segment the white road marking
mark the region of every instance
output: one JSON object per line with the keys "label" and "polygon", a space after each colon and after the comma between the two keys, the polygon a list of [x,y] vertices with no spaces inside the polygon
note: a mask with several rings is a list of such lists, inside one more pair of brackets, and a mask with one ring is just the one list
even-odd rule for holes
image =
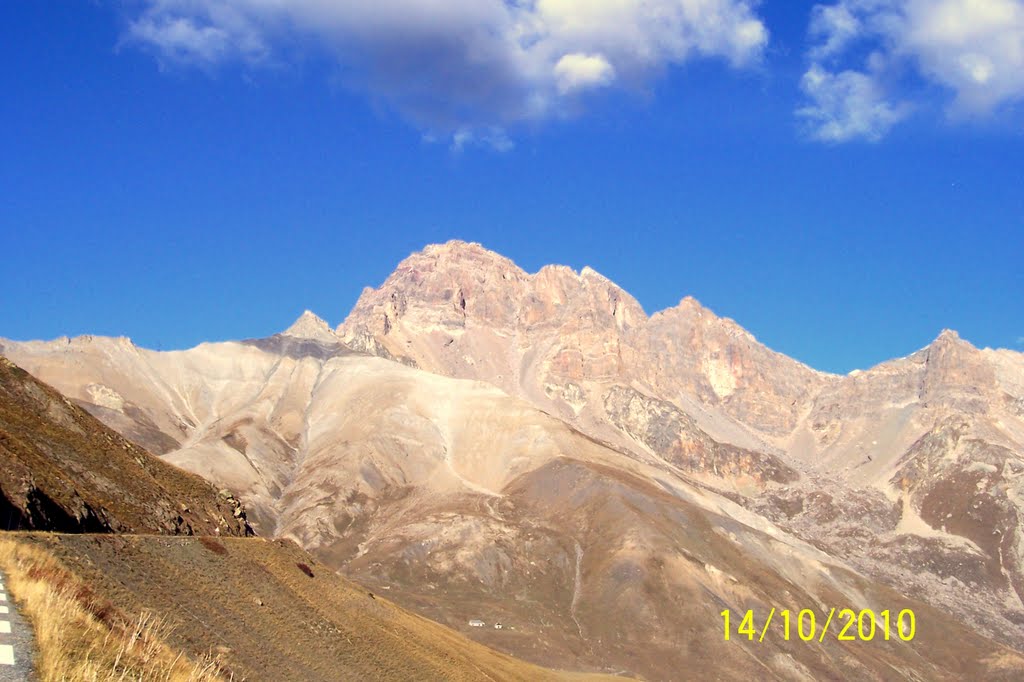
{"label": "white road marking", "polygon": [[[0,645],[0,665],[15,665],[14,649],[13,645],[5,644]],[[11,623],[6,620],[0,620],[0,634],[11,634]],[[2,580],[0,580],[0,602],[7,602],[7,597],[4,585]],[[0,607],[0,614],[9,614],[9,606],[4,605]]]}

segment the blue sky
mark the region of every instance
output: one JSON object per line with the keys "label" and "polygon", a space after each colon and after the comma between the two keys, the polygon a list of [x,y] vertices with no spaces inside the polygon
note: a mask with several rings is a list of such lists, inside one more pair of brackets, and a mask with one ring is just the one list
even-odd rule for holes
{"label": "blue sky", "polygon": [[481,242],[532,271],[549,262],[594,267],[635,295],[650,314],[692,294],[718,313],[734,318],[766,344],[821,369],[844,372],[916,350],[948,326],[978,345],[1024,349],[1024,63],[1024,0],[846,0],[821,4],[711,0],[698,13],[692,0],[501,3],[496,0],[400,0],[273,3],[221,0],[44,3],[16,0],[0,4],[0,227],[6,258],[0,274],[0,336],[22,339],[88,333],[129,336],[144,347],[181,349],[205,340],[262,336],[281,330],[308,307],[335,324],[343,319],[365,285],[377,286],[403,257],[427,244],[455,238]]}

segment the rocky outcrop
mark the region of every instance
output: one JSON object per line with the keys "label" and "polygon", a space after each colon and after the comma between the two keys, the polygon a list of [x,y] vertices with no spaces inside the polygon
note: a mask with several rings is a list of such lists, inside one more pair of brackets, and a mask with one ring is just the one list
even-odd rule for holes
{"label": "rocky outcrop", "polygon": [[71,498],[70,502],[63,505],[56,502],[42,489],[36,486],[32,478],[22,479],[21,489],[0,490],[0,529],[8,531],[26,529],[70,533],[93,533],[116,532],[120,529],[112,524],[102,509],[97,511],[75,494]]}
{"label": "rocky outcrop", "polygon": [[669,402],[644,395],[631,388],[615,386],[605,394],[604,409],[614,425],[652,450],[672,465],[696,476],[728,483],[731,488],[745,489],[754,494],[772,483],[785,484],[799,480],[798,472],[771,454],[739,448],[717,442],[698,428],[694,420]]}
{"label": "rocky outcrop", "polygon": [[[961,538],[984,558],[984,570],[975,576],[961,575],[960,579],[976,588],[1007,588],[1015,592],[1018,604],[1024,599],[1024,535],[1021,531],[1021,521],[1024,517],[1024,498],[1020,494],[1024,480],[1024,458],[1021,453],[985,440],[973,420],[953,416],[920,439],[903,455],[890,483],[906,497],[907,502],[928,526],[942,533]],[[1024,624],[1024,615],[1013,609],[1014,619]]]}

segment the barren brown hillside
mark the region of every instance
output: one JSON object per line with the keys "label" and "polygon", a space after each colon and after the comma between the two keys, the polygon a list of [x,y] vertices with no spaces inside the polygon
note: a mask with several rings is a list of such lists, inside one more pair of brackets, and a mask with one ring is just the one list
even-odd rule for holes
{"label": "barren brown hillside", "polygon": [[108,622],[136,620],[146,611],[167,625],[166,644],[194,660],[215,660],[224,679],[310,682],[352,680],[575,680],[602,678],[547,670],[523,663],[476,643],[444,627],[409,612],[339,576],[289,541],[269,541],[257,538],[212,538],[118,535],[11,533],[2,536],[22,546],[41,550],[89,588],[90,609]]}

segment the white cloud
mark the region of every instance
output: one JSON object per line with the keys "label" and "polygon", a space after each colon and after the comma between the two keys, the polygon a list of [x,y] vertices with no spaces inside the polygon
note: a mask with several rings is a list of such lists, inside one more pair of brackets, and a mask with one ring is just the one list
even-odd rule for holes
{"label": "white cloud", "polygon": [[864,30],[860,21],[850,9],[842,3],[837,5],[829,6],[818,5],[813,8],[810,27],[811,35],[823,41],[812,49],[812,55],[817,59],[823,58],[839,53]]}
{"label": "white cloud", "polygon": [[564,94],[575,90],[603,86],[608,84],[615,78],[614,69],[608,61],[601,55],[589,55],[578,53],[563,55],[554,66],[554,73],[559,92]]}
{"label": "white cloud", "polygon": [[125,40],[154,51],[161,61],[210,66],[232,60],[250,63],[285,59],[299,51],[323,51],[337,60],[346,84],[394,107],[424,129],[448,136],[494,137],[497,128],[564,115],[582,95],[597,87],[642,85],[669,67],[696,58],[719,58],[737,68],[758,62],[768,42],[768,32],[753,10],[759,0],[421,0],[144,0],[129,21]]}
{"label": "white cloud", "polygon": [[876,141],[882,138],[890,128],[908,113],[908,108],[888,102],[875,81],[870,75],[850,70],[832,74],[815,63],[804,75],[801,82],[801,89],[811,100],[812,104],[797,110],[797,114],[811,125],[811,136],[819,140],[829,142],[843,142],[858,138]]}
{"label": "white cloud", "polygon": [[131,34],[136,39],[151,43],[163,53],[177,59],[192,57],[203,62],[213,62],[223,57],[229,49],[230,38],[226,32],[218,28],[210,26],[198,27],[188,18],[157,18],[145,17],[131,26]]}
{"label": "white cloud", "polygon": [[[829,131],[847,130],[853,133],[844,139],[859,137],[876,139],[893,125],[892,114],[907,110],[894,102],[893,83],[906,73],[950,93],[948,112],[953,117],[988,115],[999,107],[1024,100],[1024,0],[842,0],[813,8],[809,31],[814,43],[808,52],[811,62],[803,85],[812,103],[797,113],[816,122],[815,137],[831,140]],[[822,106],[807,84],[823,73],[829,76],[822,87],[845,88],[857,102],[831,110]],[[852,126],[844,123],[843,111],[875,112],[877,125]],[[849,64],[859,54],[867,54],[862,63]]]}
{"label": "white cloud", "polygon": [[484,128],[461,127],[452,133],[450,149],[455,152],[460,152],[468,146],[475,145],[487,147],[499,152],[509,151],[515,146],[501,127],[492,126]]}
{"label": "white cloud", "polygon": [[985,113],[1004,102],[1024,98],[1024,0],[942,0],[938,3],[915,0],[907,8],[904,43],[904,50],[916,58],[922,71],[929,77],[956,93],[955,112],[959,114]]}
{"label": "white cloud", "polygon": [[124,40],[149,46],[164,60],[170,62],[186,62],[204,65],[212,65],[232,57],[240,57],[250,62],[260,61],[269,51],[259,32],[250,23],[245,15],[236,11],[227,3],[220,2],[212,3],[207,15],[162,11],[157,7],[168,4],[161,0],[129,24]]}

